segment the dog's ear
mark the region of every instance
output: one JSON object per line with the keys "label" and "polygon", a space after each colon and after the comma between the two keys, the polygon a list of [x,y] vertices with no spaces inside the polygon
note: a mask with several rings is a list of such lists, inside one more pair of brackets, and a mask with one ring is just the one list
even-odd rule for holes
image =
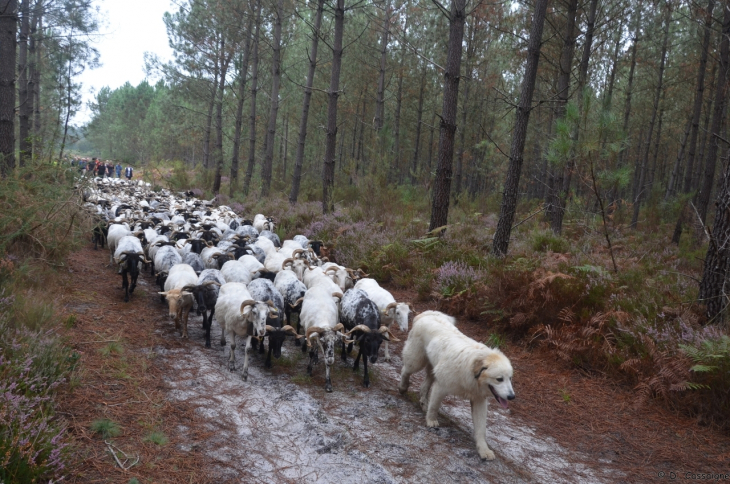
{"label": "dog's ear", "polygon": [[472,368],[475,380],[479,378],[483,371],[488,369],[488,366],[485,359],[479,358],[473,362]]}

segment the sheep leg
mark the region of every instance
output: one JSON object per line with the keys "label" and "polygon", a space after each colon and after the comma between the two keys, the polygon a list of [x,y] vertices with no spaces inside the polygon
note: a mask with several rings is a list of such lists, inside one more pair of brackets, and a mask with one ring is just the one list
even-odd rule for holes
{"label": "sheep leg", "polygon": [[[368,388],[370,384],[369,374],[368,367],[368,358],[367,356],[363,356],[364,373],[364,377],[363,382],[364,387]],[[357,358],[359,358],[361,351],[362,353],[362,348],[361,348]]]}
{"label": "sheep leg", "polygon": [[[285,303],[285,313],[287,320],[291,323],[292,319],[291,318],[292,314],[291,309],[287,306],[289,306],[288,303]],[[299,338],[295,336],[294,341],[295,346],[299,346],[302,344]],[[296,331],[298,335],[300,332],[300,322],[298,318],[297,322]]]}
{"label": "sheep leg", "polygon": [[188,339],[188,335],[187,328],[188,321],[190,308],[186,307],[182,309],[182,338],[184,339]]}
{"label": "sheep leg", "polygon": [[420,390],[420,405],[425,412],[428,407],[429,397],[434,380],[433,368],[430,364],[426,364],[426,373],[425,378]]}
{"label": "sheep leg", "polygon": [[470,400],[471,405],[474,431],[474,437],[480,459],[493,460],[495,456],[494,452],[489,448],[486,442],[487,403],[485,399]]}
{"label": "sheep leg", "polygon": [[[235,371],[235,350],[236,346],[235,341],[235,336],[233,332],[229,332],[230,340],[231,340],[229,360],[228,363],[229,371]],[[225,338],[222,334],[221,344],[225,344]]]}
{"label": "sheep leg", "polygon": [[252,337],[249,335],[246,340],[246,343],[244,349],[244,365],[243,370],[242,377],[244,381],[247,381],[248,375],[248,354],[251,347],[251,343]]}
{"label": "sheep leg", "polygon": [[[309,353],[310,358],[309,363],[307,369],[307,373],[310,377],[312,374],[313,365],[317,362],[318,359],[317,354],[318,349],[317,347],[313,347],[313,348]],[[306,348],[306,345],[303,345],[304,348]]]}
{"label": "sheep leg", "polygon": [[[353,371],[358,371],[359,369],[359,364],[362,354],[362,343],[360,343],[358,353],[353,366]],[[362,359],[364,362],[366,361],[366,357]],[[367,367],[365,363],[365,368]]]}
{"label": "sheep leg", "polygon": [[347,360],[346,345],[344,338],[341,341],[341,359],[343,363],[347,364]]}
{"label": "sheep leg", "polygon": [[[271,341],[271,337],[269,337],[269,342],[267,356],[265,362],[265,368],[271,368],[272,366],[272,357],[273,347]],[[263,349],[263,345],[262,343],[262,347]]]}
{"label": "sheep leg", "polygon": [[326,378],[325,385],[325,391],[329,393],[333,392],[331,381],[331,368],[329,364],[327,363],[327,359],[325,359],[326,370],[325,371]]}
{"label": "sheep leg", "polygon": [[[258,351],[258,352],[261,356],[264,352],[264,337],[261,337],[260,341],[260,345]],[[271,346],[271,342],[269,337],[268,343],[269,341],[269,347]]]}
{"label": "sheep leg", "polygon": [[298,344],[297,345],[301,344],[302,352],[302,353],[306,353],[307,351],[307,345],[305,341],[300,341],[300,338],[295,338],[295,340]]}
{"label": "sheep leg", "polygon": [[386,362],[390,362],[391,358],[390,359],[389,347],[389,343],[386,339],[386,341],[384,341],[384,359]]}
{"label": "sheep leg", "polygon": [[133,293],[137,283],[138,273],[136,273],[131,275],[131,285],[129,289],[129,294]]}
{"label": "sheep leg", "polygon": [[203,311],[203,320],[205,332],[205,348],[211,348],[210,337],[212,321],[212,314],[207,318],[207,311]]}
{"label": "sheep leg", "polygon": [[427,427],[435,428],[439,426],[437,415],[443,399],[445,398],[448,393],[446,389],[441,386],[436,380],[431,387],[431,390],[426,418]]}
{"label": "sheep leg", "polygon": [[122,273],[122,288],[124,289],[125,293],[124,300],[125,302],[129,302],[129,292],[128,290],[129,284],[127,276],[127,272],[125,269]]}

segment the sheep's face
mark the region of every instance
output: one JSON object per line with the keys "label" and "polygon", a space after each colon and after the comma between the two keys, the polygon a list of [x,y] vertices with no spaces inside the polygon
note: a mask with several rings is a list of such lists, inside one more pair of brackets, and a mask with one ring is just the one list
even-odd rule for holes
{"label": "sheep's face", "polygon": [[307,263],[303,260],[296,260],[291,264],[291,269],[296,275],[298,280],[301,281],[303,280],[304,272],[307,268]]}
{"label": "sheep's face", "polygon": [[364,357],[369,357],[370,363],[375,364],[377,361],[379,350],[382,342],[385,338],[380,332],[373,332],[371,333],[361,335],[358,339],[358,344],[360,345]]}
{"label": "sheep's face", "polygon": [[168,313],[170,319],[174,319],[179,311],[180,311],[185,307],[193,307],[193,293],[179,289],[173,289],[166,292],[159,292],[159,294],[165,296],[168,303],[169,315]]}
{"label": "sheep's face", "polygon": [[320,336],[320,342],[322,346],[323,352],[326,365],[333,365],[335,357],[335,347],[336,343],[340,340],[339,334],[331,330],[327,330],[322,334]]}
{"label": "sheep's face", "polygon": [[265,303],[258,300],[255,304],[248,306],[244,309],[242,314],[246,319],[252,325],[253,329],[252,336],[264,337],[266,330],[266,321],[269,314],[270,307]]}
{"label": "sheep's face", "polygon": [[[404,332],[408,332],[408,322],[410,313],[410,309],[407,303],[398,303],[395,309],[394,320],[398,325],[400,330]],[[391,312],[392,315],[392,309]]]}

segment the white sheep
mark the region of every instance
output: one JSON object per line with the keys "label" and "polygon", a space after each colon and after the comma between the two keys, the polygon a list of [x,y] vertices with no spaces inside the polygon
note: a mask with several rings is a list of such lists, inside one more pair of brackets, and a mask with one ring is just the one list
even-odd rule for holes
{"label": "white sheep", "polygon": [[247,284],[250,283],[253,278],[250,269],[243,263],[236,260],[232,260],[226,262],[222,267],[220,272],[226,282],[235,282]]}
{"label": "white sheep", "polygon": [[[404,332],[408,332],[408,324],[409,314],[413,309],[411,303],[398,303],[391,293],[381,287],[374,279],[368,278],[362,278],[353,287],[363,290],[373,302],[375,302],[382,314],[382,324],[390,329],[394,321],[398,324],[400,330]],[[390,361],[389,346],[388,341],[385,341],[384,349],[385,357],[385,361]]]}
{"label": "white sheep", "polygon": [[131,234],[128,224],[124,223],[122,224],[113,224],[109,225],[107,236],[107,244],[110,251],[110,263],[114,262],[113,260],[117,245],[120,239]]}
{"label": "white sheep", "polygon": [[[340,332],[344,327],[339,321],[339,312],[338,303],[342,298],[342,294],[338,292],[332,292],[325,285],[317,285],[307,291],[303,299],[300,317],[300,325],[304,327],[306,345],[302,346],[303,351],[310,347],[310,359],[307,369],[307,374],[311,376],[313,367],[318,360],[318,350],[322,351],[325,361],[326,368],[325,373],[326,380],[325,387],[326,392],[332,392],[332,387],[330,373],[330,368],[334,363],[334,351],[336,342],[345,336]],[[316,348],[312,344],[312,339],[316,339]]]}
{"label": "white sheep", "polygon": [[228,361],[229,371],[235,371],[235,336],[245,337],[243,379],[247,381],[248,373],[248,354],[251,347],[251,338],[253,337],[260,341],[265,335],[267,330],[266,323],[267,317],[277,317],[278,315],[275,309],[266,303],[254,300],[244,284],[240,283],[226,283],[221,287],[215,309],[216,318],[222,329],[220,342],[222,346],[226,345],[226,340],[230,341],[230,355]]}
{"label": "white sheep", "polygon": [[171,267],[164,285],[165,291],[158,293],[167,299],[169,310],[169,317],[174,319],[176,329],[180,329],[182,324],[182,338],[188,338],[187,330],[187,326],[189,311],[193,308],[194,302],[193,294],[183,288],[190,285],[197,286],[198,276],[192,267],[186,264],[178,264]]}

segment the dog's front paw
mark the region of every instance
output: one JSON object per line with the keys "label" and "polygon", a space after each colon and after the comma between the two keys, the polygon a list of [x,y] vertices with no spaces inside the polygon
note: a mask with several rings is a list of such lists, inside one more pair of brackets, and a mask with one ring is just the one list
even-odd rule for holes
{"label": "dog's front paw", "polygon": [[477,450],[481,459],[485,460],[490,461],[495,459],[495,455],[493,451],[487,447],[485,447]]}
{"label": "dog's front paw", "polygon": [[426,423],[428,428],[437,428],[439,427],[439,423],[437,419],[433,419],[433,420],[427,418]]}
{"label": "dog's front paw", "polygon": [[399,385],[398,389],[400,394],[402,395],[406,395],[408,388],[409,387],[405,386]]}

